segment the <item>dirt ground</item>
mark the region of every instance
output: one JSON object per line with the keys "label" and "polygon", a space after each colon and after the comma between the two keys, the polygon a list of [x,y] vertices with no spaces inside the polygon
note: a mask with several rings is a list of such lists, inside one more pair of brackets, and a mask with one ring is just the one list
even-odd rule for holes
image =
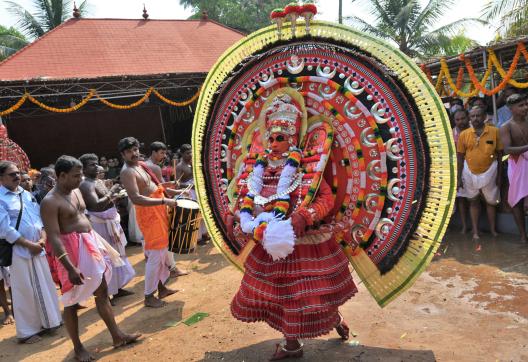
{"label": "dirt ground", "polygon": [[[433,262],[412,288],[384,309],[380,309],[356,276],[360,292],[340,309],[355,335],[350,342],[340,342],[335,332],[322,338],[305,341],[305,361],[528,361],[528,246],[515,243],[513,236],[502,236],[493,241],[489,235],[483,238],[481,251],[477,252],[468,237],[451,232],[442,248],[446,253]],[[140,247],[128,247],[127,251],[138,275],[128,287],[134,291],[135,295],[120,299],[114,309],[118,323],[126,331],[137,331],[144,334],[140,343],[118,350],[112,350],[110,336],[96,313],[93,300],[88,303],[88,308],[80,312],[81,337],[87,347],[102,361],[267,361],[280,338],[279,334],[264,324],[245,324],[232,318],[229,311],[229,303],[239,284],[242,274],[230,265],[213,246],[200,247],[196,255],[178,256],[178,265],[192,270],[191,275],[170,281],[170,286],[181,290],[167,299],[169,305],[161,309],[147,309],[143,307],[143,283],[144,263]],[[33,345],[20,345],[16,343],[14,326],[0,327],[0,361],[59,361],[72,359],[72,347],[63,328],[54,336],[50,336]],[[179,322],[198,312],[209,313],[208,317],[190,327]]]}

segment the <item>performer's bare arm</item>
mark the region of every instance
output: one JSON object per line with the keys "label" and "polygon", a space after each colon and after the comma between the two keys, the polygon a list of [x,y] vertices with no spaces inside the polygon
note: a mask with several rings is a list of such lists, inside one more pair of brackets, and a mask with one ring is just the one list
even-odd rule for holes
{"label": "performer's bare arm", "polygon": [[60,208],[60,204],[56,198],[48,196],[41,202],[41,214],[44,227],[47,233],[47,239],[52,246],[55,255],[68,272],[70,281],[75,285],[83,284],[82,281],[83,277],[79,270],[72,263],[64,247],[60,238],[61,230],[59,222],[60,214],[59,212]]}
{"label": "performer's bare arm", "polygon": [[114,193],[119,187],[118,183],[112,187],[109,193],[103,197],[99,197],[96,191],[95,187],[95,183],[88,181],[83,181],[79,188],[81,192],[87,208],[89,211],[93,211],[97,212],[104,211],[109,208],[115,197]]}
{"label": "performer's bare arm", "polygon": [[122,170],[120,179],[127,192],[129,198],[134,205],[147,206],[155,206],[164,204],[168,206],[174,207],[176,205],[175,200],[171,199],[165,199],[151,198],[140,193],[138,185],[138,181],[137,176],[131,168],[127,168]]}
{"label": "performer's bare arm", "polygon": [[509,121],[500,128],[500,133],[501,141],[503,145],[504,149],[504,153],[507,154],[518,155],[528,151],[528,144],[521,146],[513,146],[517,143],[512,139],[511,132],[511,121]]}

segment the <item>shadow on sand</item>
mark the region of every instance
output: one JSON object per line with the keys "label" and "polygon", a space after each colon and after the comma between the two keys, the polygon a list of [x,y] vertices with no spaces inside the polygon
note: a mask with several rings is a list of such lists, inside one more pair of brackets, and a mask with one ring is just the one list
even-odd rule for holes
{"label": "shadow on sand", "polygon": [[[305,341],[303,361],[311,361],[315,362],[326,361],[377,361],[390,362],[394,361],[419,362],[428,362],[437,361],[431,350],[406,350],[400,349],[380,348],[360,345],[354,346],[348,343],[344,343],[337,339],[324,340],[317,339]],[[235,350],[226,352],[211,351],[206,353],[202,361],[254,361],[252,362],[268,361],[269,357],[273,354],[276,345],[281,340],[272,340],[259,343]]]}

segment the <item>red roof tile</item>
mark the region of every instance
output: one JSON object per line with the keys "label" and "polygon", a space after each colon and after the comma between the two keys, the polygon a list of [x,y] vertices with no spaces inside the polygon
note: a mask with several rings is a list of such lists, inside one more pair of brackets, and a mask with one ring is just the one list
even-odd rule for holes
{"label": "red roof tile", "polygon": [[82,19],[70,19],[13,55],[0,64],[0,80],[7,81],[41,78],[47,79],[92,78],[125,75],[146,75],[150,74],[207,72],[221,54],[234,43],[243,37],[242,33],[210,20],[154,20],[108,19]]}

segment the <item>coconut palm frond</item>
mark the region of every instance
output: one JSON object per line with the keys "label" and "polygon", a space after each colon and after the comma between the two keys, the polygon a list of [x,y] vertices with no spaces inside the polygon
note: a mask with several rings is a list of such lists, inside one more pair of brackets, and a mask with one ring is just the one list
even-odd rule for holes
{"label": "coconut palm frond", "polygon": [[37,38],[43,35],[47,31],[36,18],[30,13],[18,4],[12,1],[6,1],[7,6],[7,10],[18,19],[17,24],[22,31],[28,36]]}

